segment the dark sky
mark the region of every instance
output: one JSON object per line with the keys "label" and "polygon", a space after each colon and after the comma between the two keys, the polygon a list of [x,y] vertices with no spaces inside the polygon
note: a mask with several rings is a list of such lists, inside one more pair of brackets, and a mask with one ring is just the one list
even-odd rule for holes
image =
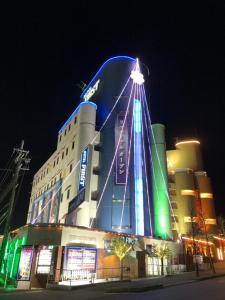
{"label": "dark sky", "polygon": [[20,0],[15,7],[12,3],[7,7],[0,7],[0,88],[1,118],[0,168],[5,167],[14,146],[19,146],[21,139],[25,139],[25,148],[30,150],[31,161],[30,170],[26,175],[16,209],[14,226],[22,225],[26,219],[33,175],[55,149],[58,130],[79,102],[80,91],[76,84],[81,80],[88,83],[102,63],[111,56],[122,55],[138,56],[150,69],[151,112],[153,121],[164,123],[167,129],[167,147],[172,149],[176,137],[198,137],[201,142],[205,168],[212,180],[217,214],[225,213],[225,202],[223,190],[225,182],[224,174],[225,164],[225,128],[223,123],[225,115],[225,17],[225,6],[224,1],[125,1],[74,1],[74,6],[66,6],[62,0],[59,6],[55,3],[41,6],[25,5]]}

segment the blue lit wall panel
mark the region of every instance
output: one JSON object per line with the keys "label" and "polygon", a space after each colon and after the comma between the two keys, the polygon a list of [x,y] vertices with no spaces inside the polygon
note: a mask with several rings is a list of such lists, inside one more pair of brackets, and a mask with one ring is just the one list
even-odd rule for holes
{"label": "blue lit wall panel", "polygon": [[[138,231],[141,235],[145,231],[142,223],[137,230],[136,226],[139,221],[136,221],[136,217],[140,219],[140,215],[147,219],[148,218],[146,210],[147,205],[145,196],[146,192],[146,185],[139,182],[141,171],[141,163],[139,160],[136,177],[134,175],[134,161],[135,150],[133,146],[131,148],[131,156],[129,169],[128,173],[132,175],[128,178],[126,198],[123,215],[122,230],[116,229],[120,225],[122,206],[122,202],[116,202],[113,200],[123,200],[124,194],[125,177],[119,179],[116,185],[116,166],[114,165],[111,172],[107,186],[105,187],[105,183],[115,151],[117,137],[115,135],[115,125],[118,119],[118,115],[125,113],[127,107],[132,86],[132,80],[130,80],[122,95],[122,97],[109,119],[101,133],[101,140],[99,158],[98,200],[97,201],[98,208],[96,220],[96,224],[97,228],[105,230],[130,233],[134,234]],[[90,87],[94,86],[97,81],[100,79],[99,88],[89,100],[97,104],[96,118],[97,131],[100,128],[117,100],[135,65],[135,59],[128,57],[118,57],[109,60],[104,64],[96,74],[81,96],[81,100]],[[127,116],[127,127],[128,143],[131,139],[130,130],[132,122],[133,108],[133,100]],[[135,201],[135,194],[139,193],[136,199],[142,195],[142,199],[138,202],[144,203],[138,207]],[[105,190],[100,203],[100,195],[104,188]],[[141,206],[145,208],[144,211],[140,212]],[[137,121],[136,128],[141,127]],[[145,76],[147,79],[147,70],[145,69]],[[141,147],[139,150],[139,158],[141,155]],[[127,153],[123,158],[127,161]],[[132,146],[134,142],[134,138],[132,138]],[[135,213],[138,208],[138,214]],[[136,136],[136,140],[140,137]],[[137,140],[137,144],[141,142]],[[127,146],[125,151],[128,151]],[[147,170],[150,170],[149,165]],[[136,189],[134,188],[136,183]]]}

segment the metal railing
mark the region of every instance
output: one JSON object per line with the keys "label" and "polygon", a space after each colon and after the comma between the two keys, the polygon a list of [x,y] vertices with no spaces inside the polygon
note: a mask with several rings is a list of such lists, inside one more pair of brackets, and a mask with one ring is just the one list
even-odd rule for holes
{"label": "metal railing", "polygon": [[[87,269],[78,269],[74,270],[66,269],[52,269],[51,267],[47,280],[47,284],[56,284],[54,283],[62,284],[64,283],[71,286],[82,282],[83,284],[94,283],[97,281],[109,281],[120,280],[121,278],[121,268],[107,268]],[[131,279],[130,278],[130,269],[127,267],[123,267],[122,270],[123,280]]]}

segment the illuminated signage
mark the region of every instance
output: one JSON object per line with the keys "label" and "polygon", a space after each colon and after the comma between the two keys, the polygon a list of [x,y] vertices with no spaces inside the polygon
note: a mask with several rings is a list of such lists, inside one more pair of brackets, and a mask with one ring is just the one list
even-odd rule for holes
{"label": "illuminated signage", "polygon": [[[116,160],[116,173],[115,171],[116,179],[116,184],[126,184],[127,166],[128,146],[128,130],[127,123],[126,125],[125,123],[123,127],[124,120],[124,114],[120,113],[117,117],[115,129],[115,146],[116,148],[119,141],[119,143]],[[122,128],[123,128],[123,132],[121,133]]]}
{"label": "illuminated signage", "polygon": [[96,269],[96,263],[97,249],[93,248],[89,248],[71,247],[65,247],[64,265],[64,269],[69,270],[82,270],[95,271]]}
{"label": "illuminated signage", "polygon": [[33,247],[29,246],[24,246],[23,248],[22,246],[21,252],[19,264],[17,276],[17,280],[20,281],[29,281],[30,279],[31,268],[32,262],[33,251]]}
{"label": "illuminated signage", "polygon": [[79,186],[78,191],[79,191],[85,187],[86,179],[87,168],[88,156],[88,148],[87,148],[81,153],[80,166],[80,171]]}
{"label": "illuminated signage", "polygon": [[100,83],[100,79],[98,79],[94,85],[88,89],[86,93],[85,93],[83,97],[85,101],[88,101],[95,93],[98,89],[99,83]]}
{"label": "illuminated signage", "polygon": [[52,246],[43,246],[39,251],[38,256],[38,260],[36,273],[39,274],[48,274],[50,271],[51,262],[52,258]]}

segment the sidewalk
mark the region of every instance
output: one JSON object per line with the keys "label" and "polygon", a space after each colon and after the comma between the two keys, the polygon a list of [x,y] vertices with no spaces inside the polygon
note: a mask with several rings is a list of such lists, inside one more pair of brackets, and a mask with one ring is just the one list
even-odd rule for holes
{"label": "sidewalk", "polygon": [[[174,286],[183,285],[203,280],[211,279],[220,277],[225,276],[225,270],[216,270],[217,274],[213,274],[211,270],[209,271],[200,271],[200,276],[196,277],[196,272],[185,272],[180,274],[174,275],[157,277],[141,278],[132,280],[116,281],[107,282],[76,286],[61,286],[63,285],[52,286],[47,289],[52,290],[72,290],[79,294],[84,292],[84,289],[87,295],[91,295],[93,293],[97,295],[102,295],[105,293],[139,293],[152,290],[170,287]],[[0,289],[0,294],[5,293],[29,292],[30,293],[39,291],[43,291],[46,289],[41,289],[21,290],[14,289],[10,290]]]}
{"label": "sidewalk", "polygon": [[164,288],[172,286],[187,284],[197,281],[210,279],[225,276],[225,270],[218,270],[216,274],[213,274],[211,270],[207,271],[199,271],[199,277],[196,277],[196,272],[185,272],[180,274],[174,275],[157,277],[141,278],[132,280],[122,281],[118,281],[101,283],[97,283],[79,286],[57,286],[49,288],[52,289],[59,289],[64,290],[62,289],[70,290],[85,289],[107,293],[117,293],[142,292],[155,289]]}
{"label": "sidewalk", "polygon": [[209,271],[200,271],[199,277],[196,276],[196,272],[187,272],[180,274],[160,277],[154,278],[153,277],[133,280],[131,282],[123,283],[118,283],[117,287],[113,286],[107,288],[106,293],[111,293],[134,292],[142,292],[155,289],[164,288],[172,286],[181,285],[191,283],[197,281],[211,279],[219,277],[225,276],[225,272],[220,270],[215,274],[213,274],[211,270]]}

